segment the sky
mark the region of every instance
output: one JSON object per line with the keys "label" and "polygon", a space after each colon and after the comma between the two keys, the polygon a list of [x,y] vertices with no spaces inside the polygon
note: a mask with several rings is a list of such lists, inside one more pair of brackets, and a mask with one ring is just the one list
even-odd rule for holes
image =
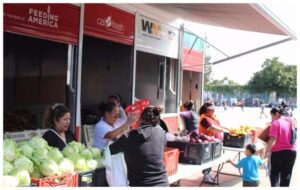
{"label": "sky", "polygon": [[[226,77],[239,83],[240,84],[244,84],[248,82],[253,74],[261,69],[261,66],[267,58],[278,57],[281,62],[290,65],[296,65],[297,61],[298,41],[291,41],[281,44],[253,53],[228,61],[212,66],[212,71],[213,69],[212,78],[220,80]],[[204,25],[196,25],[192,23],[184,25],[186,26],[194,31],[198,31],[201,33],[205,33],[208,41],[228,55],[233,55],[267,44],[286,38],[287,37],[282,36],[235,30]],[[299,32],[298,28],[299,26],[297,20],[299,17],[300,7],[290,1],[284,3],[283,1],[279,2],[271,1],[273,2],[263,2],[267,7],[288,26],[296,33]],[[212,62],[226,57],[221,54],[211,47],[206,52],[212,56]]]}

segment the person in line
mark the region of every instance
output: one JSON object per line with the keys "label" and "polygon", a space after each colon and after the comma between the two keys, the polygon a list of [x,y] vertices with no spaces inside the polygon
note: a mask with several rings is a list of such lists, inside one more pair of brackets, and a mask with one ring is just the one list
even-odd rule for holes
{"label": "person in line", "polygon": [[231,160],[227,161],[229,162],[234,166],[237,168],[242,168],[243,170],[242,178],[243,180],[243,187],[258,187],[260,182],[259,181],[259,169],[262,165],[263,163],[262,159],[258,156],[255,155],[256,151],[256,147],[255,144],[250,144],[246,146],[245,153],[246,157],[242,159],[236,164]]}
{"label": "person in line", "polygon": [[74,135],[69,129],[71,117],[69,109],[65,106],[60,104],[56,104],[54,105],[49,107],[46,113],[45,123],[45,127],[50,129],[41,137],[43,138],[47,141],[49,146],[55,147],[62,151],[67,144],[73,141],[75,141],[75,137]]}
{"label": "person in line", "polygon": [[[200,118],[199,129],[199,133],[201,133],[209,136],[213,136],[221,140],[223,139],[223,132],[228,132],[228,129],[224,127],[222,127],[219,121],[215,116],[214,114],[215,110],[215,108],[214,104],[208,102],[203,104],[199,111]],[[210,174],[211,168],[209,168],[207,169],[202,171],[205,177],[204,181],[206,182],[210,182],[213,181],[213,177]]]}
{"label": "person in line", "polygon": [[267,117],[267,116],[265,112],[264,113],[265,106],[262,102],[261,104],[261,108],[260,118],[261,120],[263,114],[265,117],[266,119]]}
{"label": "person in line", "polygon": [[100,115],[101,119],[100,120],[96,125],[94,129],[94,140],[95,138],[94,146],[102,150],[103,149],[107,146],[110,141],[124,134],[130,127],[138,118],[136,114],[134,113],[129,116],[124,124],[118,128],[115,127],[115,123],[119,117],[120,111],[119,105],[118,105],[114,103],[102,103],[99,107]]}
{"label": "person in line", "polygon": [[119,94],[115,93],[116,94],[112,94],[108,96],[107,101],[109,103],[113,103],[117,105],[118,105],[119,109],[119,116],[114,124],[115,128],[119,128],[120,127],[124,124],[125,124],[127,120],[127,116],[121,104],[121,98]]}
{"label": "person in line", "polygon": [[278,186],[283,187],[287,187],[289,186],[296,157],[297,154],[296,149],[296,124],[293,118],[282,116],[284,110],[277,108],[272,108],[270,112],[272,121],[269,131],[269,138],[265,154],[265,158],[270,158],[270,162],[271,166],[270,176],[271,186],[274,187]]}
{"label": "person in line", "polygon": [[164,149],[167,141],[173,141],[177,140],[182,137],[176,137],[173,135],[164,131],[159,124],[160,124],[160,116],[161,108],[152,106],[149,106],[143,111],[139,120],[139,127],[129,132],[128,136],[124,135],[112,144],[111,143],[110,148],[111,154],[116,154],[120,152],[124,152],[127,169],[127,177],[129,182],[129,186],[137,186],[141,187],[146,186],[169,186],[167,174],[164,168],[163,159],[163,155]]}
{"label": "person in line", "polygon": [[198,133],[198,126],[199,118],[198,114],[194,111],[194,105],[192,101],[188,101],[183,105],[185,110],[186,111],[181,112],[180,115],[184,120],[185,122],[185,126],[188,133],[188,134],[192,134],[190,133],[194,132]]}

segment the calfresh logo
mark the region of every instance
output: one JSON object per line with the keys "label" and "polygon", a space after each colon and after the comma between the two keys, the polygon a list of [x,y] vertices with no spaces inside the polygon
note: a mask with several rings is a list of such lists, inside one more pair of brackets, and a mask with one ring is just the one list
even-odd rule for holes
{"label": "calfresh logo", "polygon": [[51,14],[51,10],[50,6],[48,6],[47,11],[38,10],[38,9],[29,8],[28,12],[29,14],[28,22],[31,23],[40,25],[45,26],[52,28],[58,28],[59,15]]}
{"label": "calfresh logo", "polygon": [[97,24],[99,25],[120,33],[121,32],[123,33],[125,29],[125,27],[122,23],[118,23],[113,20],[112,16],[107,16],[109,17],[101,18],[97,18]]}
{"label": "calfresh logo", "polygon": [[142,19],[142,28],[143,32],[145,32],[152,35],[161,37],[162,35],[161,29],[161,25],[158,23],[152,22],[148,20],[144,19]]}

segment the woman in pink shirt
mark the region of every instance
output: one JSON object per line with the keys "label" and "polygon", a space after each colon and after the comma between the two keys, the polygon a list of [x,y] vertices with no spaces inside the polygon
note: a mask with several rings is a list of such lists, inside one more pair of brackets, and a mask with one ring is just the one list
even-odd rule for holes
{"label": "woman in pink shirt", "polygon": [[271,154],[270,159],[271,167],[270,176],[271,186],[274,187],[276,186],[287,187],[289,186],[293,168],[295,162],[296,156],[296,142],[291,140],[292,136],[292,119],[289,117],[282,116],[282,110],[274,107],[271,111],[272,122],[270,127],[269,134],[270,139],[269,139],[266,151],[266,157],[269,157],[269,154]]}

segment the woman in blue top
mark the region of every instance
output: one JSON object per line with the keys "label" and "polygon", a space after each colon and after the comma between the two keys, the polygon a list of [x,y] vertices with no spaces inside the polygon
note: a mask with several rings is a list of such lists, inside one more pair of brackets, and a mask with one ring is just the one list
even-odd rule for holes
{"label": "woman in blue top", "polygon": [[240,160],[238,164],[236,164],[231,160],[228,161],[233,165],[238,168],[242,168],[243,170],[243,176],[242,174],[243,182],[243,186],[246,187],[255,187],[259,186],[259,168],[261,167],[262,163],[262,161],[260,157],[255,155],[256,151],[256,147],[254,144],[251,144],[247,145],[245,152],[246,157],[241,160]]}

